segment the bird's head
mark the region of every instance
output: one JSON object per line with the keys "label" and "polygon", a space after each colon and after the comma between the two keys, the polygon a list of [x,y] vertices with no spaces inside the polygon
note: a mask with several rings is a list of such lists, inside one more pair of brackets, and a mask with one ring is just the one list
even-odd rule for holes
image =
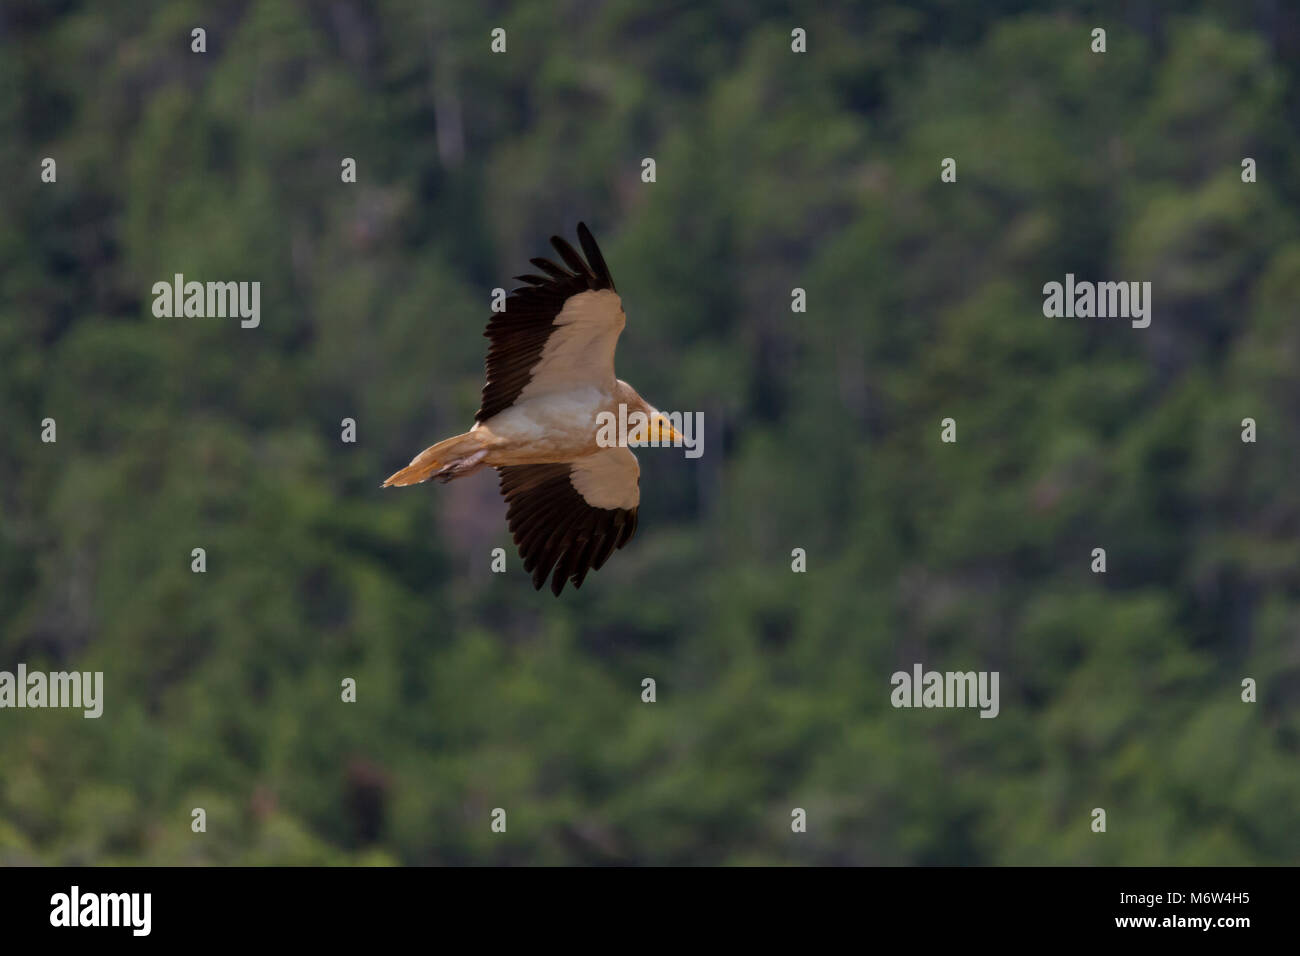
{"label": "bird's head", "polygon": [[647,413],[649,421],[648,428],[649,432],[648,441],[660,445],[685,444],[685,439],[673,426],[669,418],[658,410],[651,408]]}
{"label": "bird's head", "polygon": [[647,443],[654,443],[661,446],[686,444],[686,440],[674,427],[669,417],[649,404],[627,383],[619,379],[618,384],[620,401],[626,404],[629,413],[637,410],[646,417],[646,432],[644,436],[637,434],[637,438]]}

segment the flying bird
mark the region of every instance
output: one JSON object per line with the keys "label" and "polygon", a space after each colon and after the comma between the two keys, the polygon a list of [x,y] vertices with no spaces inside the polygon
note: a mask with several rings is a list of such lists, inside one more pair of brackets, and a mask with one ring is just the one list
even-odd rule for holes
{"label": "flying bird", "polygon": [[490,340],[481,403],[471,431],[431,445],[384,482],[384,486],[407,486],[435,479],[446,482],[491,466],[498,470],[500,490],[507,503],[507,524],[536,590],[551,576],[551,589],[558,597],[567,581],[579,588],[591,568],[599,569],[614,551],[626,545],[637,529],[640,466],[629,447],[597,441],[602,412],[629,420],[639,411],[645,426],[636,437],[663,445],[684,440],[667,418],[614,373],[614,354],[626,317],[605,260],[586,224],[578,223],[577,234],[586,260],[559,235],[550,239],[564,266],[542,257],[530,260],[541,273],[514,277],[525,284],[508,295],[504,310],[493,314],[483,334]]}

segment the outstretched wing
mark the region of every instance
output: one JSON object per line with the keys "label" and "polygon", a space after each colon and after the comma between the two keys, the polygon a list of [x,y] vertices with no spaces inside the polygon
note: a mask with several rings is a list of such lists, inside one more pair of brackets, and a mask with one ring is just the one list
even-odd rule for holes
{"label": "outstretched wing", "polygon": [[639,466],[633,453],[625,447],[610,447],[571,463],[498,467],[501,491],[508,504],[507,522],[526,569],[532,573],[534,587],[540,589],[554,568],[551,589],[558,597],[567,581],[579,588],[591,568],[599,569],[613,552],[630,541],[636,529],[639,500]]}
{"label": "outstretched wing", "polygon": [[614,352],[626,319],[606,263],[585,223],[579,223],[577,230],[586,261],[563,239],[555,235],[550,241],[568,268],[538,257],[530,261],[546,275],[516,276],[528,285],[513,290],[507,298],[504,311],[493,315],[484,334],[491,340],[486,361],[486,379],[476,420],[481,423],[521,400],[590,385],[612,392],[615,383]]}

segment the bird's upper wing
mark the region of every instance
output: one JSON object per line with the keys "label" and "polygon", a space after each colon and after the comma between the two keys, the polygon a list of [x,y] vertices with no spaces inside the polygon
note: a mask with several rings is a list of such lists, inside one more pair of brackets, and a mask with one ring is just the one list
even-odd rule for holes
{"label": "bird's upper wing", "polygon": [[528,285],[512,291],[505,302],[505,311],[493,315],[484,334],[491,340],[486,362],[486,380],[476,421],[483,422],[520,400],[589,385],[612,392],[615,383],[614,351],[626,318],[606,264],[586,224],[578,223],[578,234],[586,261],[562,238],[555,236],[550,240],[568,268],[538,257],[530,261],[546,275],[528,275],[515,277]]}
{"label": "bird's upper wing", "polygon": [[568,579],[578,588],[591,568],[599,569],[613,552],[627,543],[636,531],[639,500],[639,468],[635,455],[625,447],[609,447],[571,463],[498,467],[501,491],[508,504],[507,522],[527,571],[532,573],[534,587],[539,590],[554,567],[551,589],[558,596]]}

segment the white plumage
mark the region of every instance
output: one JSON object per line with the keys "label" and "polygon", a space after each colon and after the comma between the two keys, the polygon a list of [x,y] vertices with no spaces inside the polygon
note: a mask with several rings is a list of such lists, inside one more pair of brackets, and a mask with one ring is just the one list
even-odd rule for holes
{"label": "white plumage", "polygon": [[482,404],[471,431],[426,448],[405,468],[388,478],[384,486],[401,486],[462,477],[487,466],[498,468],[502,492],[508,502],[507,523],[537,589],[551,576],[552,590],[557,596],[569,580],[579,588],[589,569],[598,568],[635,533],[639,503],[639,464],[627,447],[601,447],[596,440],[600,415],[640,412],[650,421],[649,439],[665,442],[681,439],[664,417],[614,374],[614,354],[626,317],[605,261],[585,224],[579,223],[578,233],[586,261],[561,237],[550,240],[568,268],[544,259],[531,260],[545,275],[519,276],[526,285],[511,292],[504,312],[494,314],[485,333],[490,340]]}

